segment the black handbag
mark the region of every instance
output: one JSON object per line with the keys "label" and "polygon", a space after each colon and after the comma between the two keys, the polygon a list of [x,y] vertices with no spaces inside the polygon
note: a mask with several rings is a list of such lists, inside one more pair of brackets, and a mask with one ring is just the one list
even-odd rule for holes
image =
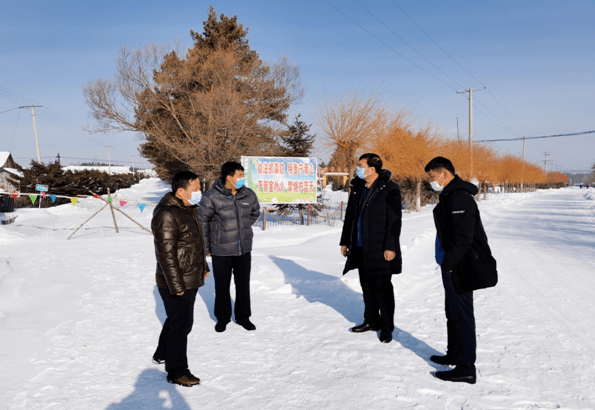
{"label": "black handbag", "polygon": [[461,260],[453,273],[453,284],[457,294],[462,294],[481,289],[493,287],[498,283],[497,264],[488,247],[487,251],[481,248],[478,243],[473,243],[465,255]]}

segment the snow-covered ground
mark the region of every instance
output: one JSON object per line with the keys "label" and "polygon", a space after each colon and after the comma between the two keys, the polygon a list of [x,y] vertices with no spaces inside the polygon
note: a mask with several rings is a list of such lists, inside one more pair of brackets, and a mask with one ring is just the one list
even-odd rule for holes
{"label": "snow-covered ground", "polygon": [[[446,334],[441,277],[433,258],[434,230],[430,206],[419,213],[404,214],[402,241],[404,272],[394,278],[396,306],[394,341],[386,346],[373,333],[351,334],[348,328],[362,321],[363,304],[356,272],[341,276],[344,261],[339,252],[340,226],[255,228],[256,237],[253,254],[252,304],[255,333],[231,323],[225,333],[214,332],[214,284],[210,277],[197,298],[194,328],[189,339],[189,367],[201,380],[201,386],[186,388],[167,384],[163,367],[150,362],[165,314],[154,283],[155,264],[152,237],[117,215],[122,228],[120,235],[99,219],[93,220],[70,240],[65,238],[96,210],[93,206],[19,211],[16,223],[0,226],[0,349],[3,357],[0,378],[0,408],[15,409],[399,409],[593,409],[595,405],[595,195],[594,191],[573,188],[524,194],[501,194],[479,204],[489,241],[499,265],[500,282],[496,288],[475,292],[478,345],[478,381],[476,385],[449,383],[434,378],[430,372],[447,368],[429,362],[429,356],[445,350]],[[168,188],[153,180],[119,193],[123,197],[154,203]],[[149,222],[152,209],[150,205],[136,216],[143,224]],[[111,215],[105,210],[103,220],[111,221]]]}

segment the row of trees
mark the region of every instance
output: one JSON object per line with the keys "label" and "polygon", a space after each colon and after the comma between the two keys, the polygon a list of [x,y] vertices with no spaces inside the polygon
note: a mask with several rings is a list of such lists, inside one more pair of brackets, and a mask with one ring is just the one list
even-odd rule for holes
{"label": "row of trees", "polygon": [[[127,188],[138,182],[139,178],[145,178],[145,175],[122,174],[110,175],[106,172],[93,170],[67,171],[63,170],[59,160],[47,163],[40,163],[32,160],[29,168],[18,168],[23,174],[23,178],[13,177],[9,179],[12,185],[19,188],[19,192],[28,193],[35,193],[37,184],[49,186],[49,194],[68,196],[90,195],[90,191],[99,195],[104,195],[108,193],[108,188],[112,194],[118,189]],[[31,206],[31,201],[24,196],[17,199],[17,207]],[[52,204],[57,205],[71,202],[66,198],[58,198]]]}
{"label": "row of trees", "polygon": [[378,91],[365,94],[360,91],[348,93],[339,98],[327,97],[319,108],[317,122],[323,131],[322,140],[326,148],[332,151],[329,165],[338,168],[346,168],[353,170],[358,157],[365,152],[376,152],[380,154],[388,168],[393,172],[394,178],[406,187],[414,186],[419,197],[426,178],[424,167],[434,156],[444,156],[451,160],[460,176],[469,180],[476,179],[481,183],[512,185],[546,184],[548,183],[561,184],[568,182],[567,177],[559,173],[547,173],[536,165],[525,162],[520,158],[511,154],[501,155],[490,147],[476,144],[473,148],[473,171],[470,162],[471,153],[469,144],[447,138],[445,134],[431,124],[421,125],[416,121],[412,113],[405,110],[393,110],[382,99]]}

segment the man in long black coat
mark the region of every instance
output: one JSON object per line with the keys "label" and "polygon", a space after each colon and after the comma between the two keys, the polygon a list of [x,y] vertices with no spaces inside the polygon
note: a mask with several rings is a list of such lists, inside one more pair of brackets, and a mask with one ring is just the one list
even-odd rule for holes
{"label": "man in long black coat", "polygon": [[440,379],[455,382],[464,382],[472,384],[476,383],[476,339],[473,300],[473,290],[496,285],[497,280],[496,262],[492,256],[474,197],[479,190],[475,185],[462,180],[455,172],[452,162],[444,157],[436,157],[426,165],[425,170],[428,174],[433,189],[440,192],[439,203],[433,210],[437,230],[436,249],[436,260],[441,266],[442,278],[445,291],[445,309],[447,321],[447,353],[443,356],[434,356],[430,358],[434,363],[457,366],[452,370],[435,372],[435,376]]}
{"label": "man in long black coat", "polygon": [[350,328],[352,332],[360,333],[372,330],[380,330],[380,342],[387,343],[391,342],[394,328],[394,314],[395,306],[393,286],[391,281],[392,275],[401,273],[402,263],[399,238],[401,229],[401,197],[398,185],[391,181],[392,173],[388,170],[382,168],[382,159],[376,154],[369,153],[361,156],[356,172],[358,176],[353,179],[340,243],[342,256],[348,256],[343,274],[353,269],[358,269],[365,307],[364,314],[364,322],[360,325]]}

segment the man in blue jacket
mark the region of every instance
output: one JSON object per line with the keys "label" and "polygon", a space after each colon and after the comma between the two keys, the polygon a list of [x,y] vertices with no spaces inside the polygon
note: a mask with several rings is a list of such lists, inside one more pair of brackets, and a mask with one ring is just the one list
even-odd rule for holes
{"label": "man in blue jacket", "polygon": [[442,279],[445,291],[445,309],[447,321],[447,353],[443,356],[434,355],[429,359],[436,363],[455,366],[453,370],[436,372],[434,376],[444,381],[476,383],[476,339],[473,300],[473,290],[496,285],[497,280],[496,271],[496,263],[492,256],[474,197],[479,190],[476,186],[463,180],[457,175],[451,161],[442,157],[436,157],[427,164],[425,168],[433,189],[440,192],[439,203],[433,210],[435,224],[437,229],[436,250],[436,259],[441,267]]}
{"label": "man in blue jacket", "polygon": [[216,180],[212,187],[202,198],[198,211],[198,217],[201,222],[207,256],[212,255],[213,274],[215,282],[215,306],[214,311],[217,321],[215,328],[216,332],[223,332],[230,321],[232,313],[230,291],[231,278],[233,274],[236,289],[235,310],[236,322],[247,330],[256,330],[255,326],[249,319],[251,315],[250,290],[251,255],[253,236],[252,226],[259,217],[260,208],[256,193],[244,185],[244,168],[238,162],[227,162],[222,166],[220,179]]}

